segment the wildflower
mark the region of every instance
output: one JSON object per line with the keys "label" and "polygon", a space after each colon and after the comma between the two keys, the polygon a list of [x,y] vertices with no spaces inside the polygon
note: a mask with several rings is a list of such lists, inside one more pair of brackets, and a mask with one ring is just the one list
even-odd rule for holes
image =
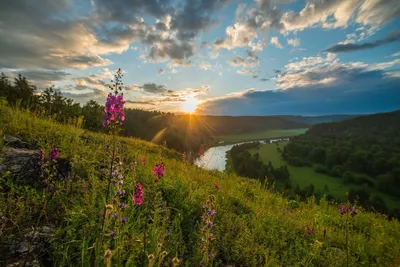
{"label": "wildflower", "polygon": [[128,217],[123,217],[121,221],[122,223],[126,223],[128,219],[126,218]]}
{"label": "wildflower", "polygon": [[339,209],[339,212],[342,217],[343,215],[348,213],[353,217],[357,215],[357,211],[356,210],[353,206],[349,205],[347,206],[343,204],[342,204]]}
{"label": "wildflower", "polygon": [[123,180],[120,180],[119,183],[119,185],[123,185]]}
{"label": "wildflower", "polygon": [[144,166],[145,165],[146,161],[144,157],[141,158],[141,162]]}
{"label": "wildflower", "polygon": [[207,221],[206,223],[209,228],[211,228],[213,226],[213,222],[211,221]]}
{"label": "wildflower", "polygon": [[113,121],[121,121],[121,122],[125,120],[125,116],[123,108],[125,103],[124,99],[123,98],[123,94],[119,95],[117,95],[109,94],[106,101],[105,108],[104,110],[105,114],[103,121],[103,127],[107,127],[110,122]]}
{"label": "wildflower", "polygon": [[214,256],[214,255],[211,251],[208,256],[209,258],[213,258]]}
{"label": "wildflower", "polygon": [[312,228],[310,229],[308,225],[306,228],[306,234],[309,235],[313,234],[314,232],[314,228]]}
{"label": "wildflower", "polygon": [[201,238],[202,242],[206,242],[206,240],[204,236],[202,237]]}
{"label": "wildflower", "polygon": [[165,164],[163,163],[159,164],[156,164],[154,170],[153,168],[153,173],[158,177],[155,179],[155,183],[158,183],[159,178],[163,177],[164,175]]}
{"label": "wildflower", "polygon": [[207,209],[208,208],[207,205],[204,204],[203,207],[203,209]]}
{"label": "wildflower", "polygon": [[214,216],[216,213],[216,211],[214,210],[209,210],[208,213],[208,215]]}
{"label": "wildflower", "polygon": [[117,234],[113,231],[110,232],[110,237],[115,237],[116,235]]}
{"label": "wildflower", "polygon": [[43,161],[44,159],[44,152],[42,148],[39,148],[39,152],[40,160]]}
{"label": "wildflower", "polygon": [[113,216],[114,219],[118,218],[118,213],[114,213]]}
{"label": "wildflower", "polygon": [[212,233],[209,234],[209,239],[211,240],[214,236],[214,234]]}
{"label": "wildflower", "polygon": [[141,205],[143,202],[142,195],[143,197],[143,186],[141,184],[137,184],[135,188],[135,190],[133,199],[136,205]]}
{"label": "wildflower", "polygon": [[215,189],[219,190],[220,188],[221,187],[217,184],[214,184]]}
{"label": "wildflower", "polygon": [[122,201],[119,205],[119,207],[121,210],[126,208],[126,204],[123,202]]}
{"label": "wildflower", "polygon": [[59,155],[60,152],[58,148],[56,147],[55,147],[50,151],[49,156],[50,160],[56,160]]}

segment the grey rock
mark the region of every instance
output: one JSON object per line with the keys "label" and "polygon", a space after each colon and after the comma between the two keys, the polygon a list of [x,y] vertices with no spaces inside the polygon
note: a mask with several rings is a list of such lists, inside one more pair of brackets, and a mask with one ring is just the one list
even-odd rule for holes
{"label": "grey rock", "polygon": [[0,165],[0,175],[4,174],[8,170],[15,179],[17,183],[35,186],[41,183],[39,178],[41,173],[40,158],[39,151],[20,148],[4,147],[0,153],[0,158],[2,158]]}
{"label": "grey rock", "polygon": [[16,137],[8,135],[5,135],[4,138],[4,142],[6,146],[8,146],[16,148],[29,148],[29,144]]}

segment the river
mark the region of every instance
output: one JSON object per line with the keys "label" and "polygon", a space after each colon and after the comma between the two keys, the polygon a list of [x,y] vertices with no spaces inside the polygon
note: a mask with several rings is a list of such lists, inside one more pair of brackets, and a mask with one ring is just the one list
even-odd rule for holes
{"label": "river", "polygon": [[[195,161],[195,164],[200,167],[211,170],[216,169],[222,172],[223,171],[225,170],[226,162],[227,161],[226,154],[227,151],[231,150],[234,145],[253,142],[257,142],[258,141],[249,141],[247,142],[243,142],[234,144],[219,146],[212,147],[205,151],[204,155],[199,158]],[[273,142],[280,141],[284,138],[280,139],[271,139],[267,141],[269,142]],[[258,142],[266,144],[266,140],[259,140]]]}

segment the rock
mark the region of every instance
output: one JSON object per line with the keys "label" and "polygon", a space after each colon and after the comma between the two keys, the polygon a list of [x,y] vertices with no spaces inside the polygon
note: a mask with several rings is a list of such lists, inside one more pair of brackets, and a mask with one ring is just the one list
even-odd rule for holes
{"label": "rock", "polygon": [[0,158],[4,159],[0,164],[0,176],[6,172],[10,171],[16,182],[20,184],[35,186],[42,184],[40,179],[41,171],[39,151],[19,148],[5,147],[0,153]]}
{"label": "rock", "polygon": [[27,233],[23,237],[19,239],[14,236],[9,237],[8,247],[9,253],[6,262],[8,267],[15,266],[40,266],[40,262],[48,259],[40,259],[43,255],[44,250],[49,246],[50,242],[54,236],[54,229],[47,226],[42,226],[44,227],[39,227],[35,230],[26,230]]}
{"label": "rock", "polygon": [[16,137],[8,135],[5,135],[4,138],[4,142],[6,146],[17,148],[28,148],[30,147],[28,143],[23,141]]}

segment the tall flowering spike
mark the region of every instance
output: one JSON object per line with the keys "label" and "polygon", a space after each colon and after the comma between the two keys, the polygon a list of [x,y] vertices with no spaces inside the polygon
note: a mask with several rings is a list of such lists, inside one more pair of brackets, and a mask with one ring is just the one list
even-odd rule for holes
{"label": "tall flowering spike", "polygon": [[346,205],[342,204],[339,209],[339,212],[341,216],[342,216],[348,213],[349,214],[353,217],[357,215],[357,211],[356,210],[353,206],[349,205]]}
{"label": "tall flowering spike", "polygon": [[107,98],[104,111],[105,115],[103,121],[103,126],[106,127],[110,124],[111,121],[121,122],[125,120],[124,106],[125,102],[123,98],[123,94],[121,93],[122,89],[122,70],[119,68],[114,76],[113,85],[109,87],[115,94],[110,93]]}
{"label": "tall flowering spike", "polygon": [[142,195],[143,197],[143,188],[141,184],[137,184],[135,188],[135,190],[133,200],[134,201],[136,205],[141,205],[143,202]]}
{"label": "tall flowering spike", "polygon": [[54,148],[50,151],[49,156],[50,160],[56,160],[60,153],[59,149],[56,147],[52,147]]}

